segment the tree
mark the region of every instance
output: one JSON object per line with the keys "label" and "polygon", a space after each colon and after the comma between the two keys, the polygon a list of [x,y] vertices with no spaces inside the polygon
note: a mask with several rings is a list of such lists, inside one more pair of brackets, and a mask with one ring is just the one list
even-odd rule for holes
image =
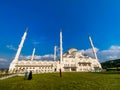
{"label": "tree", "polygon": [[117,67],[117,71],[119,71],[120,63],[117,63],[116,66]]}

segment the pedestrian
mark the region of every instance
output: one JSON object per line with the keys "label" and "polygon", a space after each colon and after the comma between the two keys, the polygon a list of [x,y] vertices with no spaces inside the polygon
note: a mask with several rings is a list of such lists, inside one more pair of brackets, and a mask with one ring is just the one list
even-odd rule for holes
{"label": "pedestrian", "polygon": [[30,71],[28,76],[28,80],[31,80],[32,78],[32,71]]}
{"label": "pedestrian", "polygon": [[61,68],[59,69],[60,77],[62,77],[62,73]]}
{"label": "pedestrian", "polygon": [[55,67],[54,72],[56,72],[56,68]]}
{"label": "pedestrian", "polygon": [[26,80],[28,75],[28,71],[25,71],[24,74],[24,80]]}

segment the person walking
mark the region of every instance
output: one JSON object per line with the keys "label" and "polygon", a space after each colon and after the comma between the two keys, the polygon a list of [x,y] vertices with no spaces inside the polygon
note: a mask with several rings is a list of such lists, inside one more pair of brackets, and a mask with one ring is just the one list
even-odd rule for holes
{"label": "person walking", "polygon": [[59,69],[60,77],[62,77],[62,73],[61,68]]}
{"label": "person walking", "polygon": [[30,71],[28,76],[28,80],[31,80],[32,78],[32,71]]}
{"label": "person walking", "polygon": [[28,75],[28,71],[25,71],[24,74],[24,80],[26,80]]}

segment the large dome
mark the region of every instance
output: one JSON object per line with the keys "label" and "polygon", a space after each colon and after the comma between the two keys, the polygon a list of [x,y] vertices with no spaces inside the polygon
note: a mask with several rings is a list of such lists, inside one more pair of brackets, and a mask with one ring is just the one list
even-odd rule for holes
{"label": "large dome", "polygon": [[72,48],[68,50],[68,53],[71,54],[74,52],[77,52],[77,49],[73,48]]}
{"label": "large dome", "polygon": [[82,56],[81,52],[77,51],[76,52],[72,52],[72,55],[75,57],[82,57]]}
{"label": "large dome", "polygon": [[65,52],[63,56],[66,57],[74,57],[72,58],[79,57],[77,58],[83,57],[82,53],[76,49],[74,48],[69,49],[66,53]]}

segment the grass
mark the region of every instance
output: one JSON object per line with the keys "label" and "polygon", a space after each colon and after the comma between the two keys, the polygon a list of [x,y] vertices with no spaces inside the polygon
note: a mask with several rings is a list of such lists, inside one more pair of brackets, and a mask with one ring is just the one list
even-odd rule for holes
{"label": "grass", "polygon": [[59,73],[51,73],[39,74],[33,75],[33,79],[29,81],[30,80],[24,80],[24,77],[21,76],[17,77],[13,77],[8,79],[2,80],[0,82],[0,90],[119,90],[120,83],[120,74],[118,73],[92,73],[78,72],[74,72],[70,73],[71,72],[67,73],[63,73],[61,78],[59,77]]}
{"label": "grass", "polygon": [[0,74],[0,78],[6,76],[10,75],[12,74]]}

